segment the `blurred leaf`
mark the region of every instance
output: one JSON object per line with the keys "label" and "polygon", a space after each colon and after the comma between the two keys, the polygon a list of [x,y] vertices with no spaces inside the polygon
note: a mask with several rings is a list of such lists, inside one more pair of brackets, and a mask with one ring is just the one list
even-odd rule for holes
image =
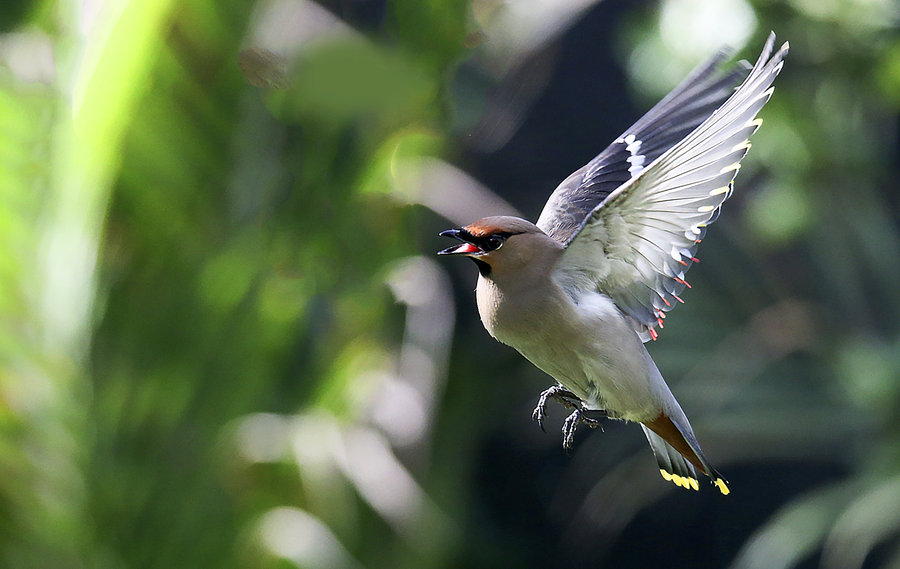
{"label": "blurred leaf", "polygon": [[783,245],[795,238],[805,233],[814,216],[814,207],[796,185],[781,185],[777,187],[768,187],[760,190],[751,197],[749,206],[746,214],[751,221],[751,227],[763,241],[770,245]]}
{"label": "blurred leaf", "polygon": [[366,41],[354,39],[342,39],[322,42],[306,51],[295,65],[291,80],[291,88],[283,95],[291,100],[288,104],[292,117],[332,122],[340,125],[352,120],[370,117],[387,126],[416,112],[435,98],[434,86],[411,61],[399,53],[386,50]]}
{"label": "blurred leaf", "polygon": [[409,53],[413,54],[421,61],[427,63],[429,68],[436,71],[444,68],[454,62],[465,50],[466,40],[469,34],[470,3],[457,0],[390,0],[389,4],[393,27],[397,37],[403,42]]}

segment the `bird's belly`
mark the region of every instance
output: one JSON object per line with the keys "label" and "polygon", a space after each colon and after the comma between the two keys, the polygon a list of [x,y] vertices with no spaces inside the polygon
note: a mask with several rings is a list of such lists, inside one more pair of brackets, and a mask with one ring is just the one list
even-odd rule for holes
{"label": "bird's belly", "polygon": [[522,355],[584,401],[587,407],[607,411],[611,416],[636,421],[652,419],[658,415],[662,402],[654,384],[662,379],[655,365],[632,327],[608,298],[599,296],[573,306],[573,311],[565,317],[532,328],[532,333],[520,338],[497,338],[517,349]]}

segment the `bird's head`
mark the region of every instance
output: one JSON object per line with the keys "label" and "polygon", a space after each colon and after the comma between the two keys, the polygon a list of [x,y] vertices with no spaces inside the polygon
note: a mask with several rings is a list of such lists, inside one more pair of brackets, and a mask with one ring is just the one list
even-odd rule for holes
{"label": "bird's head", "polygon": [[463,255],[473,260],[477,265],[482,276],[487,277],[494,275],[498,270],[502,272],[520,270],[541,258],[546,251],[562,248],[532,223],[521,218],[506,216],[496,216],[481,219],[464,227],[442,231],[440,235],[457,239],[463,243],[440,251],[438,255]]}

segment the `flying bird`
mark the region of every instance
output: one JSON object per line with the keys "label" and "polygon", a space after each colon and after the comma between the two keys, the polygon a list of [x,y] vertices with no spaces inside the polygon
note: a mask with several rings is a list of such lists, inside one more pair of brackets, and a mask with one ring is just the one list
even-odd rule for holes
{"label": "flying bird", "polygon": [[463,242],[439,252],[444,255],[463,255],[474,261],[479,271],[476,294],[481,321],[492,337],[514,348],[558,382],[542,393],[533,415],[541,427],[549,398],[574,409],[563,425],[563,446],[569,449],[578,424],[597,426],[603,417],[640,423],[656,458],[663,478],[685,488],[698,490],[698,472],[707,476],[723,495],[731,492],[725,479],[707,460],[686,416],[643,344],[657,338],[667,313],[683,300],[678,296],[690,284],[684,279],[709,224],[715,221],[724,202],[733,193],[733,181],[750,146],[749,138],[763,122],[757,115],[769,99],[789,48],[787,41],[773,54],[775,35],[771,33],[755,65],[742,62],[728,69],[719,69],[730,54],[724,49],[696,68],[677,87],[589,163],[566,178],[551,195],[536,224],[514,216],[487,217],[460,228],[440,233]]}

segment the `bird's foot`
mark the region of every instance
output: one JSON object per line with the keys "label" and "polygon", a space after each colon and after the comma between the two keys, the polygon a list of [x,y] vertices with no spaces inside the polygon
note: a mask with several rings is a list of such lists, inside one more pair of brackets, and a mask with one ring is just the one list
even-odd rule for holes
{"label": "bird's foot", "polygon": [[602,427],[602,419],[608,416],[605,412],[597,410],[589,410],[581,408],[576,408],[564,422],[562,427],[563,439],[563,448],[567,451],[571,449],[575,432],[581,423],[591,428],[595,428]]}
{"label": "bird's foot", "polygon": [[543,421],[546,415],[545,408],[549,399],[553,399],[570,409],[580,409],[581,405],[581,401],[575,394],[559,385],[554,385],[542,392],[540,396],[539,401],[533,412],[532,417],[538,424],[542,431],[546,432],[544,428]]}

